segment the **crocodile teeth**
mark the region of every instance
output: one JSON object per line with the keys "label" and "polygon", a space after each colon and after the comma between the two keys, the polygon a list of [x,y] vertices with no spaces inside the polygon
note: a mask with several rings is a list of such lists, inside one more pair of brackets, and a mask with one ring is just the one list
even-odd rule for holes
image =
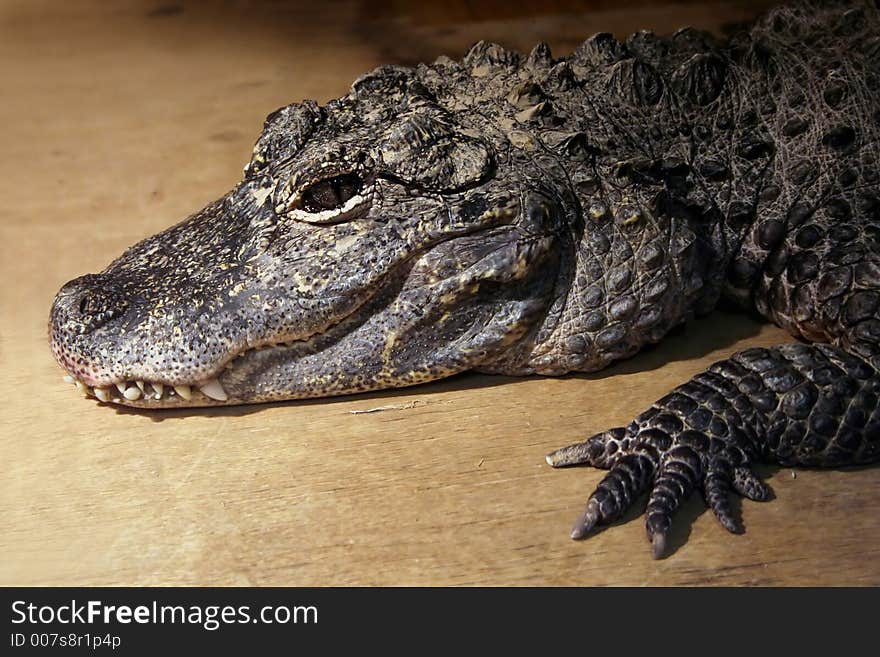
{"label": "crocodile teeth", "polygon": [[228,397],[220,382],[216,379],[212,379],[199,386],[199,390],[206,396],[217,401],[226,401]]}
{"label": "crocodile teeth", "polygon": [[185,400],[189,401],[191,399],[192,395],[190,386],[186,385],[179,386],[174,386],[174,390],[179,396]]}
{"label": "crocodile teeth", "polygon": [[198,390],[206,397],[216,401],[224,402],[228,400],[228,395],[219,380],[215,378],[191,385],[179,385],[173,386],[146,380],[127,380],[108,385],[104,387],[90,387],[72,375],[68,374],[64,377],[67,382],[74,384],[79,392],[87,397],[92,396],[105,403],[143,400],[147,402],[165,400],[172,401],[175,394],[182,400],[191,401],[194,389]]}
{"label": "crocodile teeth", "polygon": [[138,400],[142,394],[140,389],[134,386],[132,386],[127,388],[123,394],[126,399],[132,401]]}

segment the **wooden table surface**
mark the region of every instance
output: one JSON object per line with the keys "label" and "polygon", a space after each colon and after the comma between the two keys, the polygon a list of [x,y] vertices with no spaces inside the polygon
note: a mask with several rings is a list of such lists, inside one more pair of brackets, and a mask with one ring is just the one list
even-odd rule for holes
{"label": "wooden table surface", "polygon": [[644,26],[666,33],[684,22],[715,30],[753,15],[762,3],[544,2],[524,10],[508,2],[326,2],[316,7],[278,2],[187,3],[14,0],[0,3],[0,379],[0,584],[443,585],[880,584],[880,473],[875,467],[842,472],[763,468],[777,496],[770,504],[741,503],[747,533],[728,536],[696,495],[680,514],[671,538],[672,556],[652,562],[641,516],[635,515],[581,543],[569,540],[567,530],[602,473],[588,468],[554,471],[543,462],[546,451],[619,424],[713,361],[744,347],[790,340],[782,331],[748,317],[721,313],[691,323],[661,345],[599,375],[524,379],[467,375],[419,388],[336,399],[201,411],[129,412],[83,399],[65,384],[46,344],[46,319],[55,291],[71,277],[103,269],[123,248],[198,209],[236,183],[267,112],[303,97],[325,101],[344,93],[355,76],[381,63],[429,60],[442,53],[459,56],[480,37],[525,50],[543,38],[560,54],[600,29],[623,35]]}

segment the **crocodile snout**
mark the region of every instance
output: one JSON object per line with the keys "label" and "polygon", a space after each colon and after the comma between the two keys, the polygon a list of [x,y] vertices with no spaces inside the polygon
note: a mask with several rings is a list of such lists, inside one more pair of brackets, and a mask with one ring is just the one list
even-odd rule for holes
{"label": "crocodile snout", "polygon": [[95,345],[92,334],[116,318],[123,316],[129,305],[125,295],[111,280],[101,275],[90,274],[70,281],[58,292],[52,307],[49,320],[49,338],[52,349],[59,363],[70,374],[76,378],[92,383],[107,376],[105,369],[97,360],[103,345],[106,352],[106,340],[99,340]]}

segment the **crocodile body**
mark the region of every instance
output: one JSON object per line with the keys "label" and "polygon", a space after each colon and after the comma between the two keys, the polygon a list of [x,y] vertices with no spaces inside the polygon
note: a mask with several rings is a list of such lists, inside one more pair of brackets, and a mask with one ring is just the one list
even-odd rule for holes
{"label": "crocodile body", "polygon": [[662,339],[671,328],[728,300],[778,323],[802,342],[744,351],[711,367],[657,402],[625,428],[612,429],[547,456],[553,466],[588,464],[609,469],[571,533],[575,538],[622,515],[639,495],[648,491],[647,528],[655,556],[662,555],[673,512],[697,488],[725,527],[740,530],[728,499],[732,490],[756,500],[771,494],[749,467],[759,461],[830,467],[880,460],[880,22],[875,4],[802,2],[777,8],[725,43],[690,28],[666,38],[639,31],[622,42],[600,33],[559,59],[542,43],[526,56],[481,41],[460,62],[443,57],[429,66],[380,68],[356,80],[350,93],[321,107],[309,100],[282,108],[268,117],[241,184],[202,211],[129,249],[102,273],[74,279],[59,292],[50,317],[50,341],[57,360],[82,389],[104,402],[153,407],[235,404],[342,394],[421,383],[468,370],[519,375],[596,371]]}

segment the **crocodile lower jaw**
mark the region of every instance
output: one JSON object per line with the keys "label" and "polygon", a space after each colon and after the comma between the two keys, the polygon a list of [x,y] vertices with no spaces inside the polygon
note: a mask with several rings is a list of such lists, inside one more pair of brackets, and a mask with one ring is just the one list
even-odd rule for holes
{"label": "crocodile lower jaw", "polygon": [[237,354],[221,368],[220,372],[210,377],[194,382],[173,384],[156,382],[148,380],[131,380],[127,379],[110,383],[102,387],[88,385],[69,372],[64,372],[63,381],[75,385],[78,391],[88,398],[94,398],[101,402],[144,408],[155,408],[216,405],[228,403],[229,396],[218,379],[224,370],[232,369],[238,361],[253,352],[270,347],[286,346],[296,342],[290,342],[248,348]]}

